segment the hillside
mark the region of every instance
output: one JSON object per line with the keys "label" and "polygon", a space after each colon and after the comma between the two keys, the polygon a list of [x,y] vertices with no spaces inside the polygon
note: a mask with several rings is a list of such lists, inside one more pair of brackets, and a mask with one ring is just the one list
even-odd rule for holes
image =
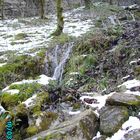
{"label": "hillside", "polygon": [[[46,2],[45,9],[47,12],[44,19],[40,19],[38,10],[37,1],[33,1],[27,13],[22,16],[19,11],[12,15],[5,10],[5,19],[0,21],[0,138],[14,140],[105,140],[140,140],[140,132],[140,6],[138,1],[120,1],[119,5],[116,0],[111,6],[108,2],[91,2],[90,8],[86,8],[83,1],[62,1],[63,8],[64,26],[63,31],[59,36],[55,36],[54,32],[59,25],[58,13],[56,14],[57,10],[49,11],[46,6],[52,7],[51,3],[55,4],[53,0]],[[5,4],[10,3],[11,5],[15,2],[14,9],[19,10],[15,5],[21,3],[26,5],[30,1],[14,1],[10,2],[7,0]],[[8,122],[13,126],[9,128]],[[35,3],[37,7],[32,8]],[[55,10],[55,5],[52,6]],[[34,11],[33,15],[30,13]]]}

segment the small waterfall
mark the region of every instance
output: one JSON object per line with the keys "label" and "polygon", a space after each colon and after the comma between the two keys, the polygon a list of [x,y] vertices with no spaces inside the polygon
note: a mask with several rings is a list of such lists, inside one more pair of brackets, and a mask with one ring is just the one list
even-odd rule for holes
{"label": "small waterfall", "polygon": [[57,45],[55,49],[54,57],[54,61],[56,65],[55,70],[54,68],[54,72],[52,78],[57,79],[55,80],[61,81],[62,79],[62,77],[64,69],[65,64],[67,61],[74,45],[74,44],[72,41],[71,43],[67,43],[60,47],[63,49],[61,56],[59,56],[59,52],[58,49],[59,51],[59,46]]}

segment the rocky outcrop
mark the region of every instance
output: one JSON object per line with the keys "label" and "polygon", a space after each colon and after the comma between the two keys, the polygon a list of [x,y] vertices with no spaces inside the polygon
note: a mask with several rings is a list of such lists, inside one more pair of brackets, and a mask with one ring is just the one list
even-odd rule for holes
{"label": "rocky outcrop", "polygon": [[128,118],[128,109],[124,107],[107,106],[103,108],[100,111],[100,129],[101,133],[106,135],[110,136],[114,133],[118,131],[122,125]]}
{"label": "rocky outcrop", "polygon": [[65,139],[70,140],[91,140],[96,134],[98,130],[99,126],[98,118],[97,117],[91,109],[89,109],[77,115],[70,120],[65,122],[61,123],[56,127],[47,131],[42,132],[35,136],[25,140],[30,140],[40,138],[53,139],[61,140]]}

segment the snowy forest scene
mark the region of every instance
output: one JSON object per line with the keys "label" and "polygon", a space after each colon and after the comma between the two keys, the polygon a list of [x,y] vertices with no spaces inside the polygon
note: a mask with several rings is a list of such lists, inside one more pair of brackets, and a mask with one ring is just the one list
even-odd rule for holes
{"label": "snowy forest scene", "polygon": [[140,140],[140,0],[0,0],[0,140]]}

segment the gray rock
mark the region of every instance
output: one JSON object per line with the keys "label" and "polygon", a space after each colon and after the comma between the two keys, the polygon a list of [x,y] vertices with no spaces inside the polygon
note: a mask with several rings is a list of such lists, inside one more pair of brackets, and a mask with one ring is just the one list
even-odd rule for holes
{"label": "gray rock", "polygon": [[140,96],[130,94],[124,93],[114,93],[112,96],[107,99],[106,103],[110,105],[118,105],[131,106],[129,105],[134,106],[139,106],[140,104]]}
{"label": "gray rock", "polygon": [[140,140],[140,129],[137,129],[130,131],[126,134],[124,135],[124,139],[122,140]]}
{"label": "gray rock", "polygon": [[66,121],[60,124],[56,127],[40,133],[30,138],[26,139],[27,140],[31,140],[41,138],[46,139],[51,137],[51,140],[56,140],[56,136],[57,138],[57,140],[82,140],[91,140],[96,134],[99,129],[99,124],[98,119],[94,112],[90,109],[89,109],[77,115],[70,120],[68,121]]}
{"label": "gray rock", "polygon": [[118,106],[120,107],[110,106],[105,106],[107,107],[103,107],[100,111],[100,132],[105,135],[110,136],[119,130],[123,123],[127,120],[129,116],[128,115],[128,109],[126,107]]}

